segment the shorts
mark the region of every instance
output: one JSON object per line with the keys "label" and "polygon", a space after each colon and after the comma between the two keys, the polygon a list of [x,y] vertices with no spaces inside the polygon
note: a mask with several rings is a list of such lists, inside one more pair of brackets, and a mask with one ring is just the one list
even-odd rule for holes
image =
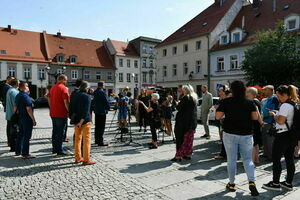
{"label": "shorts", "polygon": [[120,110],[118,114],[118,119],[127,119],[128,115],[128,111],[126,110],[125,112],[124,110],[120,112]]}

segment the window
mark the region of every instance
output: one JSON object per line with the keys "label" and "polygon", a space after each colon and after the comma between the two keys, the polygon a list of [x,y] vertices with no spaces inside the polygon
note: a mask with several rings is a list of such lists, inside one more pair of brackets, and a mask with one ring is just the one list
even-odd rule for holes
{"label": "window", "polygon": [[127,67],[130,68],[131,66],[131,62],[128,58],[127,60]]}
{"label": "window", "polygon": [[97,80],[101,80],[101,72],[96,72],[96,78]]}
{"label": "window", "polygon": [[149,82],[152,83],[153,83],[153,74],[150,73],[149,76]]}
{"label": "window", "polygon": [[167,77],[167,66],[163,66],[163,77]]}
{"label": "window", "polygon": [[71,78],[74,80],[78,79],[78,70],[71,70]]}
{"label": "window", "polygon": [[6,50],[1,50],[1,54],[6,54],[7,53]]}
{"label": "window", "polygon": [[188,52],[188,44],[185,44],[183,48],[183,52]]}
{"label": "window", "polygon": [[163,51],[163,55],[164,57],[167,56],[167,49],[164,49]]}
{"label": "window", "polygon": [[31,69],[27,67],[25,68],[24,69],[24,78],[26,79],[30,79],[31,77]]}
{"label": "window", "polygon": [[58,75],[63,74],[63,69],[57,69],[57,74],[60,74]]}
{"label": "window", "polygon": [[292,30],[296,29],[296,20],[289,20],[288,23],[288,30]]}
{"label": "window", "polygon": [[107,80],[113,80],[113,77],[112,72],[108,72],[107,75]]}
{"label": "window", "polygon": [[30,56],[30,52],[25,52],[25,56]]}
{"label": "window", "polygon": [[197,60],[199,61],[196,61],[196,71],[195,69],[196,73],[201,73],[201,64],[202,64],[201,60]]}
{"label": "window", "polygon": [[77,61],[76,56],[71,56],[70,59],[70,63],[72,64],[76,64]]}
{"label": "window", "polygon": [[119,59],[119,67],[123,67],[123,59]]}
{"label": "window", "polygon": [[145,46],[142,47],[142,52],[145,53],[147,53],[147,47]]}
{"label": "window", "polygon": [[184,75],[188,74],[188,63],[186,62],[184,63],[183,64],[183,73]]}
{"label": "window", "polygon": [[138,83],[138,74],[135,74],[134,78],[134,82],[137,83]]}
{"label": "window", "polygon": [[175,63],[173,66],[173,76],[177,76],[177,65]]}
{"label": "window", "polygon": [[241,41],[240,34],[241,33],[234,33],[233,36],[233,42],[240,42]]}
{"label": "window", "polygon": [[221,37],[221,43],[223,44],[227,44],[228,43],[228,39],[227,35],[225,35]]}
{"label": "window", "polygon": [[154,52],[154,47],[150,46],[152,47],[149,47],[150,53],[153,54]]}
{"label": "window", "polygon": [[142,63],[143,68],[146,68],[147,60],[145,59],[143,59],[143,65]]}
{"label": "window", "polygon": [[57,55],[57,62],[64,62],[64,56],[62,55]]}
{"label": "window", "polygon": [[131,82],[131,74],[129,73],[127,73],[127,82]]}
{"label": "window", "polygon": [[172,50],[173,55],[176,55],[177,53],[177,47],[173,47]]}
{"label": "window", "polygon": [[84,74],[84,78],[85,80],[89,80],[90,78],[90,71],[85,71]]}
{"label": "window", "polygon": [[46,77],[45,69],[39,69],[38,72],[38,77],[40,80],[44,80]]}
{"label": "window", "polygon": [[154,60],[150,59],[150,67],[153,68],[153,61]]}
{"label": "window", "polygon": [[119,82],[123,82],[123,73],[119,73]]}
{"label": "window", "polygon": [[233,55],[231,56],[230,57],[230,68],[233,69],[238,69],[239,68],[238,63],[238,56],[237,55]]}
{"label": "window", "polygon": [[143,73],[142,75],[142,79],[145,84],[147,81],[147,73]]}
{"label": "window", "polygon": [[134,67],[137,68],[138,68],[138,61],[136,60],[134,60]]}
{"label": "window", "polygon": [[196,44],[196,50],[200,50],[201,48],[201,41],[197,41]]}
{"label": "window", "polygon": [[8,75],[14,77],[16,77],[16,68],[14,67],[9,67],[8,71]]}
{"label": "window", "polygon": [[224,57],[218,57],[217,60],[217,71],[223,71],[224,69]]}

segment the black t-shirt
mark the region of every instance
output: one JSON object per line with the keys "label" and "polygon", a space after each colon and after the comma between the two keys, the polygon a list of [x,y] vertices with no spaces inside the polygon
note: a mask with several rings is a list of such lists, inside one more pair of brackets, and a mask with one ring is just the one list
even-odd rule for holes
{"label": "black t-shirt", "polygon": [[225,113],[224,126],[224,131],[227,133],[239,135],[251,135],[252,133],[252,124],[251,113],[256,111],[256,107],[253,101],[245,99],[240,99],[232,97],[224,99],[220,102],[220,106],[218,107],[217,112],[223,112]]}

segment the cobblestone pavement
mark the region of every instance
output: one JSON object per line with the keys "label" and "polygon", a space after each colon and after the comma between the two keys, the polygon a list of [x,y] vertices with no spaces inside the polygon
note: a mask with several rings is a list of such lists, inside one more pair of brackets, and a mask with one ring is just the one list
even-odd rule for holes
{"label": "cobblestone pavement", "polygon": [[[198,126],[195,142],[195,152],[191,162],[173,163],[169,161],[174,155],[176,149],[171,137],[165,137],[165,144],[160,144],[159,149],[155,150],[147,150],[147,143],[151,141],[151,133],[139,133],[137,127],[133,126],[133,143],[129,143],[128,137],[124,137],[127,142],[115,141],[116,125],[114,120],[110,128],[113,111],[109,113],[105,138],[111,146],[102,148],[92,145],[92,159],[97,161],[97,165],[85,166],[73,164],[74,160],[72,156],[62,157],[56,157],[51,154],[51,123],[47,109],[35,110],[38,126],[34,128],[30,152],[38,157],[30,160],[23,160],[19,157],[14,157],[14,153],[9,153],[6,144],[5,128],[6,124],[2,111],[0,115],[0,199],[86,199],[253,199],[249,194],[246,176],[241,162],[238,163],[237,181],[236,182],[238,189],[236,193],[228,193],[224,191],[227,181],[226,162],[216,161],[212,157],[218,153],[219,148],[217,128],[211,126],[212,140],[202,140],[198,137],[203,134],[202,125]],[[298,161],[295,181],[296,189],[292,192],[271,192],[261,189],[261,185],[271,179],[271,164],[263,161],[256,168],[257,185],[261,194],[257,199],[297,199],[300,195],[300,172],[300,166]],[[73,150],[71,141],[65,147],[71,155]],[[68,137],[72,142],[73,130],[71,126],[68,131]],[[158,137],[162,141],[162,134]]]}

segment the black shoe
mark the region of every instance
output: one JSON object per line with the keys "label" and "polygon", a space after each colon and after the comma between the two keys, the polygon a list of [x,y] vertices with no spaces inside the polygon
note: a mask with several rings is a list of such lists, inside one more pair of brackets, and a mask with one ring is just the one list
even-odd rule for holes
{"label": "black shoe", "polygon": [[235,192],[236,191],[235,184],[231,184],[229,183],[226,185],[226,189],[231,192]]}
{"label": "black shoe", "polygon": [[192,158],[189,156],[184,156],[183,159],[187,160],[191,160]]}
{"label": "black shoe", "polygon": [[251,196],[259,196],[259,192],[257,191],[256,184],[253,182],[249,182],[249,189],[251,192]]}
{"label": "black shoe", "polygon": [[288,183],[285,181],[284,182],[280,182],[280,186],[285,189],[291,191],[293,190],[293,185]]}
{"label": "black shoe", "polygon": [[138,132],[141,132],[142,130],[142,128],[140,128]]}
{"label": "black shoe", "polygon": [[97,145],[99,146],[108,146],[108,144],[101,143],[99,144]]}
{"label": "black shoe", "polygon": [[182,158],[178,158],[174,157],[174,158],[170,160],[173,162],[181,162],[182,160]]}
{"label": "black shoe", "polygon": [[272,181],[268,182],[270,183],[264,184],[263,184],[262,188],[266,189],[266,190],[281,191],[281,187],[279,183],[277,184]]}
{"label": "black shoe", "polygon": [[15,152],[15,149],[10,149],[10,152]]}
{"label": "black shoe", "polygon": [[144,133],[148,132],[147,131],[147,129],[144,129]]}
{"label": "black shoe", "polygon": [[69,155],[63,152],[59,153],[57,153],[57,156],[66,156]]}
{"label": "black shoe", "polygon": [[150,144],[149,149],[156,149],[159,148],[155,145],[151,145]]}

